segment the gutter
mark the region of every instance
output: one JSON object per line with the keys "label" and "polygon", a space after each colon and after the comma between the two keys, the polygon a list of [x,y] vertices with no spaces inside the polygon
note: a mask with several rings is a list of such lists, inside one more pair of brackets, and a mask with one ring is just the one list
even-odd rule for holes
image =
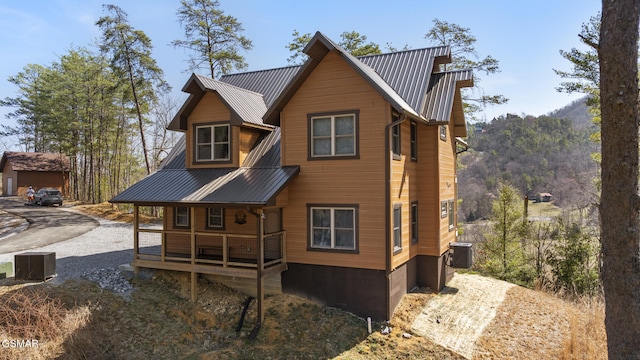
{"label": "gutter", "polygon": [[385,206],[385,236],[386,242],[385,251],[386,265],[385,263],[386,291],[386,307],[388,312],[390,309],[390,276],[392,269],[392,256],[393,252],[391,244],[391,236],[389,220],[391,215],[390,211],[391,205],[391,170],[393,159],[390,147],[390,129],[395,126],[400,124],[407,120],[408,116],[404,110],[400,115],[399,120],[390,123],[385,126]]}

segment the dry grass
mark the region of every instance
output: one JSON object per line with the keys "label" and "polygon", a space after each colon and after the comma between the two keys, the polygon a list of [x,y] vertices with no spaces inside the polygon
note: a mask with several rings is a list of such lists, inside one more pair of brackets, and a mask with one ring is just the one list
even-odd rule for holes
{"label": "dry grass", "polygon": [[604,309],[597,301],[589,302],[570,302],[542,292],[534,291],[515,286],[508,292],[504,302],[498,309],[493,322],[488,326],[477,344],[475,358],[482,359],[510,358],[526,359],[606,359],[606,336],[604,326]]}
{"label": "dry grass", "polygon": [[[134,216],[133,215],[133,211],[123,211],[116,205],[104,201],[103,203],[91,205],[77,205],[73,206],[73,209],[77,210],[89,215],[103,218],[109,220],[129,223],[133,223]],[[141,214],[140,217],[140,223],[151,223],[160,221],[159,218]]]}
{"label": "dry grass", "polygon": [[[60,299],[51,297],[42,288],[34,286],[11,286],[3,289],[0,298],[0,338],[4,343],[1,355],[3,359],[47,359],[59,356],[64,352],[62,345],[66,342],[73,341],[78,331],[86,326],[90,320],[90,310],[85,306],[66,307]],[[11,345],[11,341],[15,341],[15,345]],[[24,345],[17,345],[19,341]]]}

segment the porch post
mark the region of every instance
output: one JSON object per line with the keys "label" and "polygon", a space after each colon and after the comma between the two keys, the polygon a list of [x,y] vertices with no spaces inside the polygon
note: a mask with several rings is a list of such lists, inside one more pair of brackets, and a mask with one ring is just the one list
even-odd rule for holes
{"label": "porch post", "polygon": [[139,273],[139,268],[136,264],[138,256],[139,250],[139,206],[135,204],[134,205],[134,213],[133,211],[134,219],[134,258],[133,260],[134,272],[137,277]]}
{"label": "porch post", "polygon": [[191,269],[192,267],[191,276],[191,301],[194,302],[197,300],[197,274],[194,270],[195,262],[196,242],[195,225],[195,207],[192,206],[189,208],[190,212],[190,229],[191,235],[190,233],[191,247]]}
{"label": "porch post", "polygon": [[264,266],[264,214],[263,209],[258,209],[256,213],[257,223],[257,284],[257,294],[258,312],[257,317],[258,326],[262,323],[264,319],[263,306],[264,295],[263,288],[263,281],[262,274]]}

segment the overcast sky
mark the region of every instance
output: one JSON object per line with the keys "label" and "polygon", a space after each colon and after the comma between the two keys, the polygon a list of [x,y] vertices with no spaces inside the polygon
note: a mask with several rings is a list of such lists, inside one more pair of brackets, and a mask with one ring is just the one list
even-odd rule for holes
{"label": "overcast sky", "polygon": [[[407,44],[411,49],[432,46],[424,37],[436,18],[468,28],[477,39],[476,49],[481,57],[489,55],[499,60],[501,72],[493,75],[477,74],[481,79],[480,84],[486,94],[501,94],[510,99],[508,104],[486,109],[480,117],[489,121],[494,117],[510,113],[539,116],[560,108],[581,96],[559,93],[555,90],[561,80],[552,69],[570,70],[570,64],[559,55],[559,50],[584,49],[577,36],[583,24],[600,11],[601,0],[548,0],[526,1],[504,0],[398,0],[390,1],[374,0],[306,1],[220,0],[222,9],[239,20],[245,29],[244,35],[253,41],[254,48],[244,54],[250,71],[285,66],[290,53],[285,47],[291,41],[294,28],[301,33],[322,32],[338,42],[343,31],[357,31],[386,50],[386,43],[402,49]],[[180,4],[178,0],[121,0],[111,2],[88,0],[2,0],[0,6],[0,98],[17,96],[16,87],[6,80],[31,63],[49,66],[72,47],[92,47],[101,34],[95,23],[104,14],[102,3],[116,4],[129,14],[129,24],[151,37],[154,48],[153,55],[165,74],[165,79],[173,88],[174,97],[181,103],[186,97],[180,91],[190,74],[186,72],[185,52],[167,45],[174,39],[183,39],[184,33],[177,21],[176,12]],[[0,107],[0,124],[16,125],[14,121],[4,116],[12,109]],[[11,150],[20,150],[15,144]]]}

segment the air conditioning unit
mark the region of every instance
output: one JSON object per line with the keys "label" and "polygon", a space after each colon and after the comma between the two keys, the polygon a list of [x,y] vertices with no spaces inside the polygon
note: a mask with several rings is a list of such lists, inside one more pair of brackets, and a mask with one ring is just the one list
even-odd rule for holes
{"label": "air conditioning unit", "polygon": [[450,254],[451,258],[450,266],[454,268],[470,268],[473,263],[473,252],[471,243],[460,243],[456,242],[449,244],[450,250]]}
{"label": "air conditioning unit", "polygon": [[15,261],[15,279],[30,280],[39,280],[44,281],[54,276],[56,272],[56,252],[25,252],[27,253],[16,254],[14,259]]}
{"label": "air conditioning unit", "polygon": [[13,264],[10,262],[0,262],[0,279],[5,279],[3,278],[11,277],[13,274]]}

